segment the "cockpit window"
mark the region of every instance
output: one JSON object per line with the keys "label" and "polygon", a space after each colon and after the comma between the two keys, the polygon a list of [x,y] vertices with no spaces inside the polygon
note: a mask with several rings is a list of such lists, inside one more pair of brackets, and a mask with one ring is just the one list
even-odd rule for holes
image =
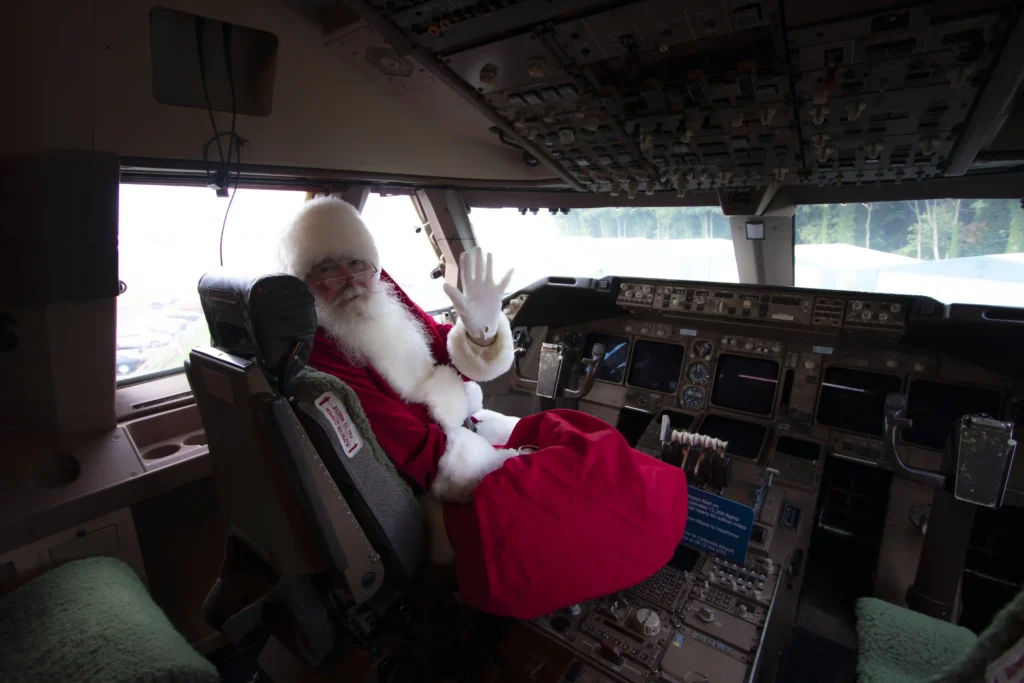
{"label": "cockpit window", "polygon": [[801,287],[929,296],[945,303],[1019,306],[1024,299],[1024,213],[1018,200],[936,199],[932,200],[799,206],[796,214],[795,285]]}
{"label": "cockpit window", "polygon": [[[119,202],[119,277],[127,289],[117,299],[117,328],[116,373],[118,383],[129,383],[181,370],[191,348],[210,343],[208,328],[199,301],[197,287],[200,276],[219,265],[221,229],[229,199],[218,198],[209,188],[131,184],[121,184]],[[428,277],[438,261],[424,233],[415,234],[421,222],[409,196],[384,197],[371,193],[364,208],[363,217],[377,241],[383,266],[420,306],[439,308],[447,301],[439,281]],[[239,189],[227,217],[223,238],[224,266],[248,272],[279,272],[278,245],[282,231],[306,199],[306,191]]]}
{"label": "cockpit window", "polygon": [[494,254],[495,270],[516,269],[509,290],[514,291],[546,276],[601,277],[610,275],[739,283],[739,275],[728,220],[718,207],[660,207],[656,208],[607,208],[575,209],[554,214],[547,210],[523,213],[513,208],[491,209],[473,207],[470,217],[477,240],[482,248]]}

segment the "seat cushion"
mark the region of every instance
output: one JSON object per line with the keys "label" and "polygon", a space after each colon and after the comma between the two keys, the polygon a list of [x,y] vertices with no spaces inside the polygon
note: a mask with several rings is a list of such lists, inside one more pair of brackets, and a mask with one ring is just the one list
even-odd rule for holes
{"label": "seat cushion", "polygon": [[856,604],[858,647],[858,661],[857,665],[858,683],[917,683],[929,680],[957,661],[970,650],[977,638],[970,630],[874,598],[860,598]]}
{"label": "seat cushion", "polygon": [[0,679],[4,683],[90,680],[114,683],[145,681],[155,683],[212,683],[218,680],[216,668],[196,652],[174,628],[159,607],[152,601],[145,587],[133,570],[116,558],[97,557],[72,562],[51,570],[0,598]]}

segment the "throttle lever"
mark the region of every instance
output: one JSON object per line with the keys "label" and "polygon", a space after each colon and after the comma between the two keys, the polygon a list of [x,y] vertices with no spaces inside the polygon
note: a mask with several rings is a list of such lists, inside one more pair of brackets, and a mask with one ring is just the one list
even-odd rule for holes
{"label": "throttle lever", "polygon": [[886,396],[885,407],[885,437],[884,446],[888,458],[895,469],[909,478],[918,482],[937,489],[945,489],[947,478],[945,474],[938,471],[922,469],[908,466],[900,456],[899,447],[899,440],[903,429],[912,427],[913,423],[906,415],[907,399],[905,395],[897,393],[891,393]]}

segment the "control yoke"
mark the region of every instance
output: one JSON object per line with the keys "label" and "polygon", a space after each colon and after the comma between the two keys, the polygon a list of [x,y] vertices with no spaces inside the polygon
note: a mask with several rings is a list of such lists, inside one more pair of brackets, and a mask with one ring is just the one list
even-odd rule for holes
{"label": "control yoke", "polygon": [[986,507],[998,508],[1002,503],[1017,443],[1013,438],[1014,423],[995,420],[984,414],[962,415],[955,428],[949,460],[953,469],[949,471],[927,470],[908,466],[900,454],[900,442],[903,429],[912,427],[912,420],[906,417],[907,399],[902,393],[887,394],[885,408],[885,448],[889,459],[895,470],[912,480],[940,490],[952,490],[958,500]]}
{"label": "control yoke", "polygon": [[566,362],[572,354],[572,347],[562,343],[544,343],[542,347],[537,380],[530,380],[522,377],[516,364],[514,372],[518,383],[527,389],[534,389],[537,396],[552,399],[561,397],[575,399],[583,398],[591,391],[599,368],[604,359],[605,347],[598,343],[593,346],[591,357],[583,360],[586,373],[579,387],[575,389],[567,389],[564,385],[570,374],[571,364]]}
{"label": "control yoke", "polygon": [[907,400],[905,395],[897,393],[891,393],[886,396],[885,409],[885,436],[884,447],[888,458],[896,470],[908,478],[933,488],[942,489],[946,487],[946,475],[942,472],[911,467],[904,462],[900,455],[899,443],[903,428],[912,428],[912,420],[906,416]]}
{"label": "control yoke", "polygon": [[908,478],[935,489],[928,525],[914,583],[907,591],[906,602],[911,609],[945,620],[953,620],[976,507],[998,508],[1002,504],[1017,442],[1012,438],[1014,423],[994,420],[986,415],[964,415],[960,418],[948,451],[953,469],[949,471],[927,470],[908,466],[899,453],[902,431],[912,426],[912,420],[906,416],[908,399],[903,394],[891,393],[885,397],[885,451],[893,468]]}

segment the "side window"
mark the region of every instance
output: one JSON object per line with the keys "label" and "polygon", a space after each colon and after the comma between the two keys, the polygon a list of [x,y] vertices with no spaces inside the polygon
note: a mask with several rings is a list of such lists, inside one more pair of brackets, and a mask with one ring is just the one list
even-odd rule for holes
{"label": "side window", "polygon": [[371,193],[365,204],[362,216],[376,243],[381,260],[381,266],[415,303],[429,313],[452,305],[443,291],[443,279],[431,279],[430,274],[438,264],[439,260],[422,225],[422,221],[409,195],[385,196]]}
{"label": "side window", "polygon": [[[181,370],[191,348],[209,343],[209,332],[198,300],[197,283],[203,274],[219,265],[220,236],[228,200],[217,197],[209,188],[129,184],[121,184],[119,200],[119,277],[127,289],[117,299],[117,339],[116,370],[118,382],[135,381]],[[225,264],[272,272],[277,271],[277,242],[280,231],[305,200],[306,192],[240,189],[233,201],[225,227],[224,242]]]}
{"label": "side window", "polygon": [[[224,265],[250,272],[278,272],[278,245],[282,231],[308,197],[305,191],[239,189],[224,222],[228,199],[218,198],[209,188],[131,184],[121,184],[119,202],[119,277],[127,287],[117,300],[117,345],[116,370],[118,383],[139,381],[179,371],[192,348],[211,341],[196,289],[201,275],[219,265],[222,224]],[[440,280],[431,280],[430,273],[439,262],[420,225],[421,221],[409,195],[385,197],[371,194],[362,214],[378,245],[383,267],[417,304],[429,311],[449,306]]]}

